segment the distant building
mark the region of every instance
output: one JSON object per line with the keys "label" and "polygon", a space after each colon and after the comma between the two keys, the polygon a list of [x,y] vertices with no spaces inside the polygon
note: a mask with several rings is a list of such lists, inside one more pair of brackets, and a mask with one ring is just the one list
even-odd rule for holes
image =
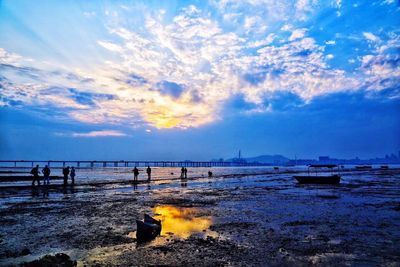
{"label": "distant building", "polygon": [[243,158],[242,159],[241,150],[239,150],[238,155],[238,157],[236,158],[234,158],[233,157],[232,162],[239,163],[244,163],[248,162]]}

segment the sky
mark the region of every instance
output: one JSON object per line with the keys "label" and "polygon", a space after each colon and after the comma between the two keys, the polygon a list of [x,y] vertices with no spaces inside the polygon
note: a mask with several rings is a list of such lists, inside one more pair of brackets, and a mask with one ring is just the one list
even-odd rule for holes
{"label": "sky", "polygon": [[321,0],[282,0],[123,1],[60,1],[0,0],[0,159],[186,160],[208,160],[214,158],[233,158],[240,148],[245,158],[265,154],[281,154],[291,158],[314,158],[321,155],[345,158],[369,158],[398,152],[400,148],[400,3],[396,0],[369,1]]}

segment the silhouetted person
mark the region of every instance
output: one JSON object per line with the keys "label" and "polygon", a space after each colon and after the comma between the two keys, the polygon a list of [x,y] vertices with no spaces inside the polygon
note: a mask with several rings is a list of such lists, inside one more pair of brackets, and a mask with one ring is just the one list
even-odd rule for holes
{"label": "silhouetted person", "polygon": [[185,168],[183,166],[181,169],[181,178],[185,178],[184,177]]}
{"label": "silhouetted person", "polygon": [[185,166],[184,171],[184,176],[186,180],[187,177],[187,168]]}
{"label": "silhouetted person", "polygon": [[37,166],[31,169],[33,170],[30,171],[30,175],[31,173],[33,176],[32,186],[35,186],[35,181],[37,181],[38,185],[40,185],[39,174],[39,165],[35,165]]}
{"label": "silhouetted person", "polygon": [[76,177],[75,169],[76,168],[72,167],[70,172],[71,182],[72,180],[72,185],[76,184],[75,183],[75,175]]}
{"label": "silhouetted person", "polygon": [[148,176],[148,180],[150,183],[151,177],[151,169],[149,165],[146,170],[146,172]]}
{"label": "silhouetted person", "polygon": [[43,184],[46,185],[46,184],[48,185],[50,184],[49,180],[50,182],[50,177],[49,179],[51,171],[49,167],[47,166],[49,165],[45,165],[45,166],[42,170],[43,176],[44,176],[43,180]]}
{"label": "silhouetted person", "polygon": [[213,175],[214,174],[210,171],[208,171],[208,177],[212,177]]}
{"label": "silhouetted person", "polygon": [[139,171],[136,166],[135,166],[133,170],[134,174],[134,181],[137,182],[139,173]]}
{"label": "silhouetted person", "polygon": [[70,172],[70,168],[69,166],[65,168],[63,168],[64,185],[64,186],[67,185],[68,177],[68,176]]}

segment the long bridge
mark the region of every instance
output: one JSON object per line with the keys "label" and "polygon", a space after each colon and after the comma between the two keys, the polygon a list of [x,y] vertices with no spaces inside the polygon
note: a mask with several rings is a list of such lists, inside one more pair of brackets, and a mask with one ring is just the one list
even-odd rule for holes
{"label": "long bridge", "polygon": [[0,168],[24,168],[33,167],[37,165],[43,166],[46,165],[53,168],[69,166],[73,166],[77,168],[122,167],[143,167],[147,166],[156,167],[226,167],[249,166],[268,166],[269,164],[254,162],[236,161],[129,161],[121,160],[117,161],[103,160],[0,160]]}

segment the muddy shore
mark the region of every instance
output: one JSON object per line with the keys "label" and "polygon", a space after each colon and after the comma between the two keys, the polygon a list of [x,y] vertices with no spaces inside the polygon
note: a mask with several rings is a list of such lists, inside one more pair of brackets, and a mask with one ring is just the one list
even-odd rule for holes
{"label": "muddy shore", "polygon": [[[48,254],[65,253],[80,266],[132,266],[162,265],[185,266],[191,265],[210,266],[243,266],[368,265],[400,266],[400,170],[390,170],[384,172],[374,171],[350,172],[343,175],[343,182],[339,185],[311,186],[297,185],[290,173],[191,179],[162,181],[149,184],[109,183],[62,188],[4,188],[0,190],[0,266],[13,266],[34,260]],[[138,243],[135,236],[136,220],[143,219],[143,213],[152,214],[163,221],[164,228],[160,236],[147,243]]]}

